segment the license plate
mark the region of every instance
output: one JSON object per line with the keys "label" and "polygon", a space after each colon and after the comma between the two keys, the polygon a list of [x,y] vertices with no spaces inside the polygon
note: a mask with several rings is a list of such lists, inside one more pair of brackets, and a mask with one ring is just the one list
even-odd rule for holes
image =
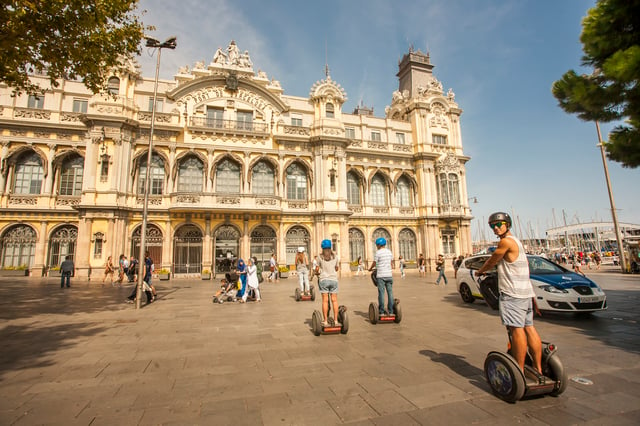
{"label": "license plate", "polygon": [[599,296],[590,296],[586,297],[578,297],[578,303],[589,303],[598,302],[602,300],[603,299]]}

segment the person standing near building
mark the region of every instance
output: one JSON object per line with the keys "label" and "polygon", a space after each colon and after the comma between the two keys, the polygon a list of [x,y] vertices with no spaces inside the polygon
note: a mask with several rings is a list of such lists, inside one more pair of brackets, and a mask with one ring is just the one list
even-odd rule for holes
{"label": "person standing near building", "polygon": [[542,349],[541,340],[533,324],[533,299],[535,295],[530,279],[528,262],[524,248],[521,242],[510,233],[512,222],[508,213],[496,212],[489,217],[489,225],[493,231],[500,239],[498,246],[490,257],[476,273],[477,276],[482,276],[497,264],[498,284],[500,295],[499,312],[503,323],[509,330],[511,337],[512,352],[522,371],[524,371],[525,356],[528,348],[532,356],[535,369],[542,375],[541,363]]}
{"label": "person standing near building", "polygon": [[61,276],[61,288],[63,288],[66,280],[66,287],[69,288],[70,286],[70,277],[75,274],[75,267],[70,255],[67,255],[64,260],[60,266]]}
{"label": "person standing near building", "polygon": [[365,275],[364,270],[364,265],[361,256],[358,256],[357,261],[357,271],[356,275],[359,276],[360,276],[362,272],[363,277]]}
{"label": "person standing near building", "polygon": [[386,246],[386,239],[380,236],[375,242],[377,250],[374,256],[374,261],[368,271],[372,271],[375,267],[378,292],[378,302],[380,315],[385,315],[384,305],[385,306],[384,296],[386,290],[387,296],[387,311],[390,315],[394,313],[393,283],[392,270],[391,266],[393,259],[393,254]]}
{"label": "person standing near building", "polygon": [[102,280],[103,286],[107,276],[110,276],[111,285],[113,286],[113,282],[114,266],[112,260],[112,256],[108,256],[107,260],[105,263],[105,267],[103,281]]}
{"label": "person standing near building", "polygon": [[419,273],[420,277],[424,277],[426,276],[425,263],[425,259],[422,253],[420,253],[418,260],[418,265]]}
{"label": "person standing near building", "polygon": [[247,270],[247,287],[245,292],[242,296],[242,301],[246,302],[249,292],[253,289],[255,296],[255,301],[260,302],[261,300],[259,288],[259,281],[258,276],[257,267],[253,258],[249,257],[247,261],[246,272]]}
{"label": "person standing near building", "polygon": [[400,255],[399,258],[399,267],[401,274],[401,278],[404,279],[405,277],[405,262],[402,255]]}
{"label": "person standing near building", "polygon": [[324,239],[321,244],[322,253],[318,262],[317,272],[319,272],[319,280],[318,287],[322,296],[323,308],[323,327],[329,326],[328,319],[329,297],[333,307],[332,311],[334,318],[334,324],[337,328],[342,325],[338,322],[338,304],[337,300],[338,286],[338,277],[337,273],[339,269],[339,260],[332,250],[332,244],[330,239]]}
{"label": "person standing near building", "polygon": [[310,285],[309,280],[309,261],[305,251],[305,248],[301,246],[302,247],[298,247],[298,251],[295,258],[296,270],[299,278],[299,282],[300,290],[305,295],[309,294],[309,289]]}
{"label": "person standing near building", "polygon": [[438,277],[436,280],[435,285],[439,285],[441,279],[444,279],[445,286],[449,283],[445,274],[445,262],[444,258],[442,254],[439,254],[436,263],[436,269],[439,273]]}
{"label": "person standing near building", "polygon": [[270,259],[270,271],[269,282],[278,280],[278,276],[277,263],[275,253],[272,253],[272,255]]}

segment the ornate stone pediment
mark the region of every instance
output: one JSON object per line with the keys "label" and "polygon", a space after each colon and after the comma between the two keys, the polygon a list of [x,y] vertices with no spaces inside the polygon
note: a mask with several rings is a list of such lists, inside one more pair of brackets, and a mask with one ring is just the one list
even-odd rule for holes
{"label": "ornate stone pediment", "polygon": [[456,173],[460,172],[461,167],[459,161],[453,152],[449,152],[441,156],[436,162],[435,166],[436,172],[452,172]]}

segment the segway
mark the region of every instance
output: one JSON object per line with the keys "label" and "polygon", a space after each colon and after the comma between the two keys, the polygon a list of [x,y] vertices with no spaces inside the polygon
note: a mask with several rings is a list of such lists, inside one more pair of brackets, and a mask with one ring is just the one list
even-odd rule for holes
{"label": "segway", "polygon": [[533,366],[533,360],[531,354],[526,352],[524,373],[511,353],[512,341],[511,332],[508,328],[509,343],[507,353],[495,351],[489,352],[484,362],[484,374],[494,394],[501,399],[507,402],[513,403],[527,396],[548,394],[555,397],[560,395],[566,390],[568,383],[568,375],[563,366],[557,353],[557,348],[554,344],[542,341],[542,356],[541,363],[543,375],[539,374]]}
{"label": "segway", "polygon": [[[394,298],[394,313],[382,314],[382,316],[379,312],[379,305],[375,302],[371,302],[369,306],[368,316],[371,323],[375,325],[379,322],[382,323],[388,323],[392,322],[396,323],[400,323],[402,319],[402,311],[399,299]],[[371,278],[375,286],[377,287],[377,281],[376,270],[374,269],[371,274]]]}
{"label": "segway", "polygon": [[487,274],[480,277],[476,278],[478,284],[480,292],[488,306],[489,306],[494,310],[499,310],[499,298],[498,281],[497,272],[492,272]]}
{"label": "segway", "polygon": [[312,328],[313,332],[317,337],[321,334],[347,334],[349,328],[349,324],[347,312],[347,308],[343,305],[338,306],[338,319],[342,326],[336,326],[332,315],[331,314],[332,304],[330,299],[329,302],[329,307],[327,317],[328,326],[322,326],[323,316],[321,310],[314,310],[312,317]]}
{"label": "segway", "polygon": [[315,301],[316,297],[315,289],[313,285],[312,286],[311,284],[310,289],[308,294],[303,293],[298,286],[297,288],[296,286],[295,293],[295,299],[297,302],[302,301]]}

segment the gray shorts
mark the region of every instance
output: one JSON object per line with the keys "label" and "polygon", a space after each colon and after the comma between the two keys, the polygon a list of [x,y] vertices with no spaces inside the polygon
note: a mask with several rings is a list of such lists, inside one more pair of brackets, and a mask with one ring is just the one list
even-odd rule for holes
{"label": "gray shorts", "polygon": [[334,280],[329,280],[325,279],[318,282],[319,292],[322,293],[327,293],[331,294],[339,292],[338,291],[338,281]]}
{"label": "gray shorts", "polygon": [[512,327],[521,328],[533,325],[533,315],[532,298],[516,298],[502,293],[500,294],[499,311],[503,325]]}

